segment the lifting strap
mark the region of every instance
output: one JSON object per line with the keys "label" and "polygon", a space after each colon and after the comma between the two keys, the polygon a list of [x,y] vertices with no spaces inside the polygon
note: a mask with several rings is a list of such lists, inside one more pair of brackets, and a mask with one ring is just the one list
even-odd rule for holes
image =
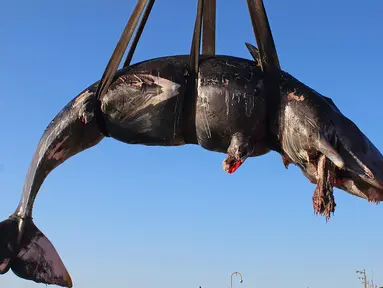
{"label": "lifting strap", "polygon": [[[267,113],[269,113],[269,117],[268,130],[271,134],[267,137],[270,141],[269,145],[279,143],[278,139],[273,139],[275,136],[279,138],[278,123],[279,116],[278,113],[280,106],[280,90],[279,86],[280,70],[280,65],[271,30],[269,24],[264,5],[262,0],[247,0],[248,7],[253,29],[260,54],[262,69],[264,73],[265,89],[269,95],[266,99],[267,109]],[[277,150],[281,147],[271,147]]]}
{"label": "lifting strap", "polygon": [[[187,84],[185,88],[184,99],[182,103],[183,107],[182,108],[183,117],[184,121],[183,125],[184,131],[183,135],[185,143],[192,143],[196,138],[196,129],[195,125],[196,109],[196,104],[198,92],[197,89],[198,82],[197,81],[198,77],[199,65],[199,58],[201,46],[201,31],[203,14],[204,6],[204,0],[198,0],[196,17],[189,58],[188,80]],[[188,124],[193,123],[190,125]]]}
{"label": "lifting strap", "polygon": [[216,21],[216,0],[204,0],[203,12],[202,43],[202,54],[206,55],[215,56]]}
{"label": "lifting strap", "polygon": [[[95,112],[96,120],[98,123],[100,129],[104,136],[109,137],[109,134],[106,128],[105,121],[103,121],[103,116],[101,112],[101,99],[108,90],[117,71],[118,67],[127,48],[137,24],[140,17],[144,9],[146,2],[151,2],[146,7],[145,15],[147,13],[146,20],[148,17],[151,9],[153,5],[155,0],[138,0],[135,8],[121,36],[109,61],[104,72],[97,88],[96,95],[97,102]],[[135,39],[136,42],[135,45],[131,47],[126,60],[125,64],[129,65],[140,36],[142,32],[144,25],[140,25],[141,29],[141,33]]]}
{"label": "lifting strap", "polygon": [[124,62],[123,67],[124,68],[130,65],[132,59],[136,48],[141,36],[148,19],[151,11],[154,4],[155,0],[149,0],[143,15],[141,21],[134,38],[131,46],[129,50],[126,58]]}

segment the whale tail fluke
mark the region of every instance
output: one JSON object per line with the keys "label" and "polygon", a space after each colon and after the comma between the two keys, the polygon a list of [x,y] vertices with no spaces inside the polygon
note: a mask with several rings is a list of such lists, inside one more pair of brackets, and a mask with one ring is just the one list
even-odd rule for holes
{"label": "whale tail fluke", "polygon": [[11,269],[16,275],[22,278],[33,281],[37,283],[52,284],[68,288],[72,287],[72,280],[55,248],[45,235],[37,228],[31,219],[23,220],[14,216],[10,216],[7,220],[0,222],[0,274],[5,274]]}

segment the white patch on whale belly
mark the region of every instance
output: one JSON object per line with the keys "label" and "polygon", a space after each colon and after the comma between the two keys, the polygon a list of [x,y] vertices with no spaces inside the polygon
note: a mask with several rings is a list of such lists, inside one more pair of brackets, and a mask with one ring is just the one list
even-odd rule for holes
{"label": "white patch on whale belly", "polygon": [[[181,117],[176,112],[178,104],[179,89],[181,85],[177,83],[161,77],[148,74],[134,74],[133,76],[137,78],[138,80],[142,81],[146,81],[151,80],[155,84],[161,87],[157,92],[162,92],[156,95],[151,95],[148,100],[138,107],[136,111],[140,111],[151,105],[155,106],[159,104],[164,101],[168,100],[174,97],[177,97],[177,101],[176,101],[174,117],[175,117],[173,128],[174,132],[174,138],[175,136],[177,118]],[[151,124],[151,114],[150,112],[136,118],[134,122],[146,123],[146,125],[142,127],[140,131],[143,133],[148,132],[152,129]]]}
{"label": "white patch on whale belly", "polygon": [[[174,111],[174,122],[173,129],[175,138],[177,123],[180,117],[177,109],[180,100],[179,97],[180,95],[179,90],[181,85],[177,83],[159,76],[144,73],[127,75],[128,79],[120,78],[123,81],[117,85],[113,90],[108,92],[105,96],[102,108],[104,110],[110,100],[121,98],[124,99],[125,111],[124,113],[118,112],[119,116],[118,121],[122,122],[129,118],[129,124],[139,123],[141,133],[145,133],[152,130],[153,121],[158,121],[158,119],[153,119],[152,109],[148,109],[146,114],[141,114],[141,112],[147,108],[153,107],[177,96]],[[152,91],[143,91],[141,95],[140,91],[145,84],[158,86],[157,89],[152,89]],[[133,89],[134,92],[140,92],[136,96],[131,97],[129,89]]]}
{"label": "white patch on whale belly", "polygon": [[155,76],[148,74],[134,74],[134,78],[135,77],[141,81],[145,81],[141,79],[143,77],[147,78],[145,80],[146,82],[148,78],[151,80],[157,85],[161,87],[162,93],[159,94],[151,97],[148,101],[145,101],[145,103],[139,107],[140,110],[145,108],[150,105],[155,105],[179,95],[179,89],[181,86],[180,84],[176,83],[164,78],[158,77],[160,76]]}

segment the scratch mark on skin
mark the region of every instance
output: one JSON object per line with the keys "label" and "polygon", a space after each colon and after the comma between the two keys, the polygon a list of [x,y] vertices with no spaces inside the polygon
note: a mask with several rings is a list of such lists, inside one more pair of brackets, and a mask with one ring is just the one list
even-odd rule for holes
{"label": "scratch mark on skin", "polygon": [[366,175],[367,176],[371,179],[374,179],[374,175],[368,167],[361,161],[360,160],[352,151],[348,151],[355,160],[362,168],[364,171]]}
{"label": "scratch mark on skin", "polygon": [[246,93],[245,91],[243,97],[245,104],[245,114],[248,118],[249,117],[248,112],[249,109],[248,104],[248,98],[246,97]]}
{"label": "scratch mark on skin", "polygon": [[72,108],[74,108],[79,105],[84,103],[90,95],[94,94],[88,90],[87,90],[84,92],[76,98],[72,106]]}
{"label": "scratch mark on skin", "polygon": [[245,77],[245,81],[246,79],[249,83],[251,81],[253,77],[253,73],[251,71],[250,74],[250,78],[249,79]]}
{"label": "scratch mark on skin", "polygon": [[229,80],[227,79],[225,79],[224,85],[223,85],[225,89],[224,88],[225,96],[226,111],[226,115],[228,116],[230,112],[230,99],[228,87],[229,85]]}
{"label": "scratch mark on skin", "polygon": [[206,90],[208,89],[204,89],[202,92],[201,85],[201,77],[198,77],[198,94],[201,99],[202,102],[201,106],[203,109],[203,113],[204,125],[204,129],[206,133],[208,138],[211,138],[212,134],[211,133],[208,116],[208,112],[210,109],[208,100],[208,93],[211,94]]}
{"label": "scratch mark on skin", "polygon": [[176,130],[177,124],[179,120],[179,114],[177,112],[178,105],[179,99],[179,94],[177,94],[176,99],[176,101],[174,111],[174,115],[173,132],[173,141],[176,137]]}
{"label": "scratch mark on skin", "polygon": [[53,155],[53,157],[56,161],[60,161],[60,160],[64,159],[67,152],[66,150],[62,150],[57,153]]}
{"label": "scratch mark on skin", "polygon": [[[154,83],[159,86],[160,86],[160,72],[161,71],[157,70],[157,82]],[[158,86],[157,93],[159,93],[159,89],[160,89]]]}
{"label": "scratch mark on skin", "polygon": [[57,134],[56,133],[56,132],[61,130],[67,125],[66,121],[60,121],[52,130],[48,136],[47,136],[42,144],[42,148],[44,145],[45,147],[41,149],[40,148],[39,157],[41,160],[45,152],[46,146],[50,144],[48,143],[51,143],[51,137]]}
{"label": "scratch mark on skin", "polygon": [[94,115],[93,114],[93,113],[90,114],[84,111],[81,114],[81,118],[83,123],[85,124],[89,123]]}
{"label": "scratch mark on skin", "polygon": [[[141,88],[143,83],[145,82],[135,74],[133,74],[133,76],[136,80],[137,78],[138,83],[132,83],[133,85],[138,87]],[[121,78],[122,81],[126,84],[128,84],[124,78]]]}
{"label": "scratch mark on skin", "polygon": [[296,101],[303,101],[305,99],[303,95],[299,96],[294,93],[296,92],[290,92],[287,96],[288,100],[291,101],[295,100]]}
{"label": "scratch mark on skin", "polygon": [[209,139],[210,138],[212,137],[211,132],[209,122],[207,115],[209,109],[209,105],[207,97],[202,97],[203,102],[205,102],[200,106],[204,108],[204,114],[203,112],[204,120],[205,120],[204,123],[206,133]]}
{"label": "scratch mark on skin", "polygon": [[245,113],[247,117],[250,117],[252,114],[253,110],[255,106],[254,100],[255,101],[253,97],[245,97],[247,96],[246,91],[243,96],[245,101]]}
{"label": "scratch mark on skin", "polygon": [[229,62],[227,61],[226,60],[226,65],[229,67],[237,67],[235,65],[227,63]]}
{"label": "scratch mark on skin", "polygon": [[225,95],[226,111],[226,115],[228,116],[230,112],[230,100],[229,91],[227,90],[225,90]]}
{"label": "scratch mark on skin", "polygon": [[[94,95],[95,94],[88,89],[80,95],[75,99],[72,105],[72,109],[77,108],[78,109],[77,113],[79,113],[79,117],[82,118],[83,123],[87,123],[92,119],[93,115],[93,114],[88,112],[84,107],[87,100],[90,96]],[[61,121],[50,131],[49,135],[46,136],[45,140],[41,143],[42,147],[49,145],[50,142],[51,144],[51,138],[55,136],[57,131],[59,131],[64,128],[67,124],[68,119],[67,120]],[[39,156],[40,160],[43,157],[45,148],[44,149],[40,149]]]}
{"label": "scratch mark on skin", "polygon": [[237,91],[236,94],[237,99],[237,103],[239,104],[241,100],[241,93]]}
{"label": "scratch mark on skin", "polygon": [[70,136],[65,136],[63,140],[61,142],[57,143],[57,145],[52,149],[48,155],[48,159],[52,159],[52,158],[56,160],[60,160],[65,155],[66,151],[64,150],[62,150],[57,153],[56,153],[62,145],[69,137]]}

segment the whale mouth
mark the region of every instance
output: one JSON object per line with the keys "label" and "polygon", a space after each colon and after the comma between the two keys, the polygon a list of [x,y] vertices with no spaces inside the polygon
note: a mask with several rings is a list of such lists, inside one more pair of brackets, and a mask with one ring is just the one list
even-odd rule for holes
{"label": "whale mouth", "polygon": [[373,144],[359,129],[352,121],[344,117],[341,117],[336,120],[339,127],[337,130],[337,136],[339,143],[337,149],[345,164],[344,169],[336,169],[336,178],[335,187],[354,195],[366,199],[370,202],[378,203],[383,200],[383,156],[377,148]]}
{"label": "whale mouth", "polygon": [[366,199],[370,202],[377,203],[383,201],[383,184],[374,178],[369,178],[364,175],[361,175],[354,172],[347,171],[343,171],[339,170],[337,174],[339,174],[335,180],[334,187],[338,188],[355,196]]}
{"label": "whale mouth", "polygon": [[353,195],[377,204],[383,201],[383,184],[371,173],[361,173],[356,171],[346,164],[346,167],[342,168],[337,167],[326,155],[320,154],[315,159],[311,159],[304,165],[299,165],[303,173],[316,187],[312,199],[314,211],[317,215],[319,214],[325,216],[327,222],[330,218],[331,214],[334,214],[336,205],[334,198],[333,191],[334,187]]}
{"label": "whale mouth", "polygon": [[[334,212],[336,206],[333,193],[334,187],[356,196],[377,204],[383,200],[383,183],[381,175],[383,168],[381,154],[371,146],[367,153],[354,153],[350,150],[338,145],[337,151],[343,165],[337,165],[339,161],[334,161],[334,158],[322,153],[315,153],[313,158],[308,156],[307,160],[301,163],[297,163],[300,167],[303,173],[312,183],[317,185],[312,198],[315,213],[325,216],[327,221]],[[283,158],[285,164],[292,163],[287,159]]]}

